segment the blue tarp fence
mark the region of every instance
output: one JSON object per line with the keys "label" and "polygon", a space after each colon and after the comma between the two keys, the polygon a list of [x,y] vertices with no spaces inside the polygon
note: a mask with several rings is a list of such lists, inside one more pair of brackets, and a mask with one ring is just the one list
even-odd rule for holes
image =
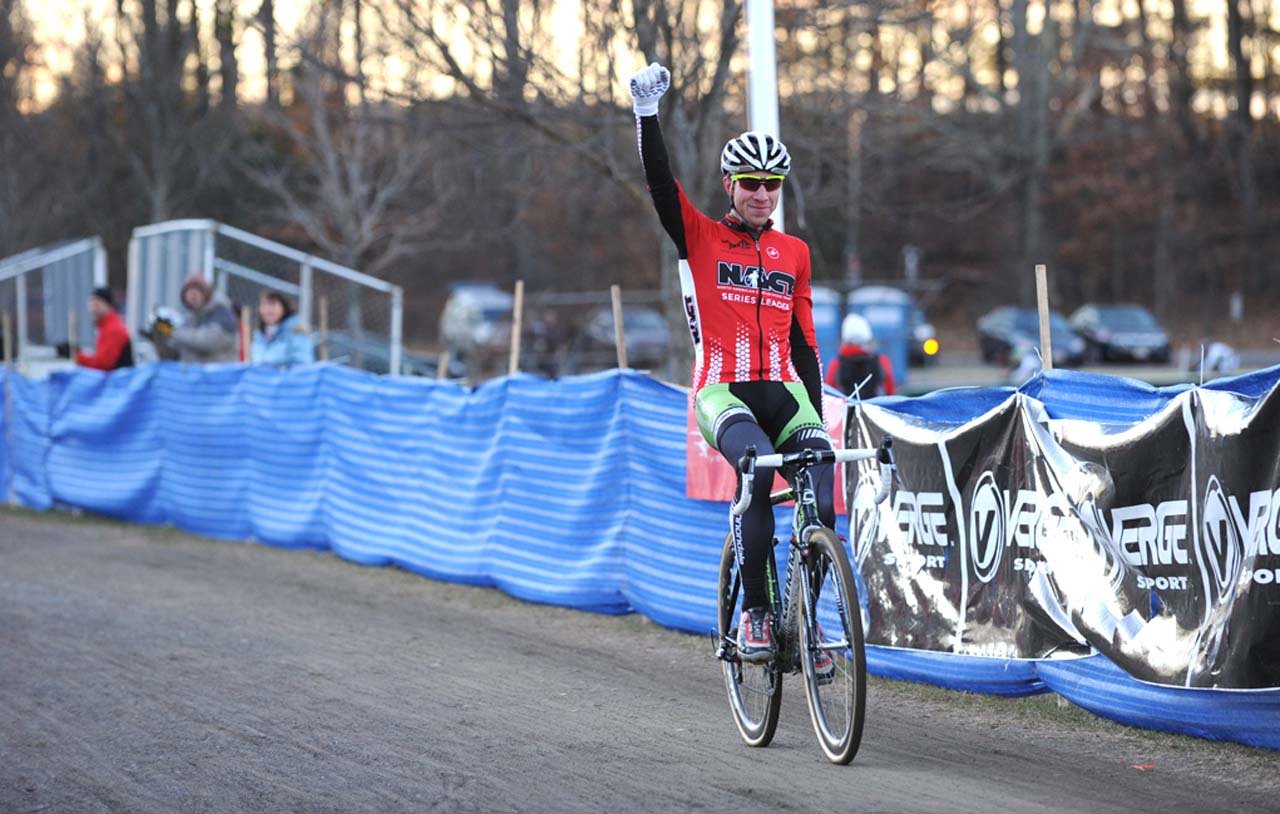
{"label": "blue tarp fence", "polygon": [[[727,522],[727,505],[685,498],[685,392],[630,370],[551,380],[523,375],[494,380],[474,389],[428,379],[379,377],[339,366],[315,365],[288,371],[233,365],[201,367],[162,363],[104,374],[87,370],[60,372],[38,381],[6,373],[7,425],[0,428],[0,491],[35,510],[65,505],[137,523],[168,524],[207,537],[331,551],[365,565],[395,565],[431,578],[496,587],[521,599],[605,613],[637,612],[670,628],[706,635],[714,626],[716,569]],[[1100,655],[1070,660],[1017,660],[870,647],[872,672],[973,691],[1016,696],[1051,690],[1100,715],[1131,724],[1280,749],[1280,690],[1238,692],[1173,688],[1137,682]],[[1145,418],[1182,388],[1158,389],[1122,379],[1054,370],[1022,389],[1043,401],[1056,418],[1103,414],[1112,422]],[[883,403],[921,416],[970,416],[1008,396],[1008,388],[992,388]],[[1277,384],[1279,368],[1208,385],[1256,395]]]}

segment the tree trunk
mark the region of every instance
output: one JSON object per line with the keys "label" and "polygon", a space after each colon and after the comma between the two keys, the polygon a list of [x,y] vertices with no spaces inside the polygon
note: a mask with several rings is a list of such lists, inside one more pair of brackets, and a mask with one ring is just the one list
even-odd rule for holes
{"label": "tree trunk", "polygon": [[[877,90],[875,83],[871,84],[861,103],[857,103],[855,84],[859,32],[853,24],[854,16],[851,8],[844,21],[843,42],[847,58],[844,62],[845,74],[843,82],[849,113],[845,120],[847,131],[846,135],[847,161],[844,214],[844,252],[842,277],[846,287],[850,288],[862,282],[862,263],[861,240],[864,158],[868,119],[868,108],[876,106]],[[840,309],[843,318],[844,303],[842,298]],[[876,70],[873,62],[872,73]]]}
{"label": "tree trunk", "polygon": [[1197,150],[1199,145],[1199,135],[1195,124],[1192,103],[1193,89],[1188,60],[1188,51],[1194,34],[1187,11],[1186,0],[1172,0],[1172,39],[1170,45],[1170,60],[1173,68],[1171,76],[1173,111],[1188,147]]}
{"label": "tree trunk", "polygon": [[860,247],[861,239],[863,183],[863,149],[864,129],[867,118],[865,111],[850,105],[851,112],[847,119],[848,135],[848,165],[845,195],[845,242],[843,279],[847,286],[852,287],[861,283],[862,271]]}
{"label": "tree trunk", "polygon": [[1028,29],[1028,0],[1014,0],[1012,9],[1013,23],[1013,62],[1017,77],[1018,104],[1014,112],[1017,141],[1012,152],[1015,165],[1021,171],[1023,178],[1019,191],[1013,201],[1020,224],[1018,250],[1012,276],[1016,281],[1022,304],[1027,305],[1034,302],[1034,280],[1029,271],[1039,256],[1041,178],[1035,167],[1035,142],[1037,134],[1036,107],[1039,99],[1035,88],[1038,77],[1033,50],[1033,40]]}
{"label": "tree trunk", "polygon": [[1228,51],[1234,64],[1236,111],[1227,123],[1236,163],[1238,192],[1245,222],[1245,240],[1247,264],[1243,280],[1238,271],[1233,276],[1233,291],[1242,291],[1247,286],[1265,284],[1262,274],[1261,239],[1258,198],[1252,151],[1252,139],[1253,121],[1251,108],[1253,81],[1248,56],[1244,53],[1243,41],[1246,24],[1240,9],[1241,0],[1228,0]]}
{"label": "tree trunk", "polygon": [[920,63],[917,78],[917,100],[926,111],[932,110],[932,92],[928,81],[927,72],[933,59],[932,36],[934,23],[933,14],[926,9],[923,13],[924,17],[917,29]]}
{"label": "tree trunk", "polygon": [[1246,132],[1250,131],[1253,123],[1251,105],[1254,81],[1250,69],[1250,61],[1244,50],[1243,42],[1246,26],[1246,22],[1242,14],[1240,5],[1243,0],[1227,0],[1228,24],[1228,51],[1233,61],[1236,108],[1234,118]]}
{"label": "tree trunk", "polygon": [[[999,96],[1003,102],[1007,91],[1006,76],[1009,67],[1007,50],[1009,45],[1004,28],[1005,12],[1002,0],[994,0],[997,40],[995,52],[995,61]],[[1022,12],[1025,18],[1025,2]],[[1015,40],[1017,35],[1015,28]]]}
{"label": "tree trunk", "polygon": [[210,86],[210,72],[202,42],[199,24],[199,17],[193,2],[189,31],[185,32],[180,41],[186,44],[174,55],[174,64],[182,65],[184,61],[180,55],[189,49],[196,57],[195,75],[196,89],[195,109],[199,114],[203,114],[209,110],[211,97]]}
{"label": "tree trunk", "polygon": [[357,90],[362,118],[365,114],[365,108],[367,101],[367,82],[364,70],[365,56],[365,50],[363,24],[363,5],[362,0],[353,0],[354,44],[354,73],[357,85]]}
{"label": "tree trunk", "polygon": [[879,93],[880,83],[884,68],[884,60],[880,29],[878,21],[873,21],[871,31],[871,62],[868,77],[869,94],[874,95]]}
{"label": "tree trunk", "polygon": [[[497,94],[500,99],[514,106],[519,106],[523,103],[530,65],[524,54],[524,47],[521,39],[520,22],[522,0],[502,0],[503,37],[500,63],[494,66]],[[531,3],[535,17],[538,9],[536,1]]]}
{"label": "tree trunk", "polygon": [[218,0],[215,12],[215,37],[219,45],[221,92],[218,106],[224,110],[232,110],[236,107],[238,91],[238,68],[235,50],[235,34],[234,29],[235,5],[233,0]]}
{"label": "tree trunk", "polygon": [[1154,118],[1159,114],[1155,101],[1154,74],[1155,62],[1153,52],[1153,45],[1149,32],[1146,4],[1152,0],[1137,0],[1138,22],[1142,46],[1141,57],[1143,77],[1143,97],[1142,102],[1144,117],[1149,120]]}
{"label": "tree trunk", "polygon": [[1156,315],[1166,321],[1170,316],[1170,293],[1176,290],[1171,259],[1175,248],[1172,244],[1175,239],[1174,212],[1177,203],[1175,182],[1167,175],[1160,187],[1160,209],[1156,227],[1152,286],[1153,304]]}
{"label": "tree trunk", "polygon": [[[155,68],[155,63],[160,54],[159,41],[160,26],[158,16],[157,0],[141,0],[141,10],[143,25],[143,40],[140,47],[143,53],[140,57],[139,70],[143,72],[144,80],[149,78],[147,72],[153,72]],[[123,18],[127,13],[124,9],[124,0],[117,0],[118,12]]]}
{"label": "tree trunk", "polygon": [[273,0],[263,0],[258,12],[258,17],[263,28],[264,46],[264,57],[266,68],[267,98],[268,105],[274,107],[278,106],[280,101],[278,67],[276,44],[276,28],[274,16],[274,5]]}

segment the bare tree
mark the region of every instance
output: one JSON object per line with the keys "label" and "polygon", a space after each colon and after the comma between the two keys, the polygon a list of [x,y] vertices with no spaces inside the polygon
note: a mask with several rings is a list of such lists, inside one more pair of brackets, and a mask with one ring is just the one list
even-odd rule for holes
{"label": "bare tree", "polygon": [[342,24],[342,5],[323,4],[312,17],[312,26],[296,44],[298,66],[293,72],[294,104],[283,111],[264,110],[263,119],[276,133],[286,161],[265,160],[249,167],[249,177],[275,197],[277,219],[297,226],[322,253],[342,264],[379,276],[405,257],[433,244],[433,229],[438,225],[439,211],[419,203],[409,208],[405,199],[421,179],[432,177],[429,140],[424,133],[412,131],[409,115],[399,107],[384,102],[351,100],[347,91],[358,71],[332,70],[340,65],[335,34]]}
{"label": "bare tree", "polygon": [[[212,116],[200,89],[208,83],[197,81],[197,96],[194,105],[184,84],[189,77],[188,58],[198,52],[198,16],[194,1],[166,0],[162,10],[156,0],[142,0],[137,10],[125,0],[116,0],[116,65],[122,75],[119,86],[123,92],[126,115],[124,127],[111,129],[118,149],[126,156],[134,181],[146,199],[149,219],[161,221],[192,208],[213,183],[213,176],[225,173],[228,150],[234,143],[234,131],[224,117]],[[197,59],[197,72],[202,71],[203,59]]]}
{"label": "bare tree", "polygon": [[0,163],[4,168],[0,173],[0,258],[24,248],[31,226],[23,216],[26,195],[30,190],[30,181],[23,170],[30,165],[25,153],[32,147],[32,129],[20,110],[26,94],[21,85],[28,79],[35,43],[31,40],[30,25],[21,2],[17,0],[0,0]]}
{"label": "bare tree", "polygon": [[[277,235],[397,281],[431,280],[408,291],[437,308],[441,283],[464,275],[504,283],[519,275],[536,288],[675,287],[673,257],[653,218],[637,160],[625,79],[643,61],[669,64],[676,82],[661,111],[675,170],[695,203],[708,210],[723,206],[714,157],[724,139],[745,125],[741,6],[733,0],[582,1],[573,39],[556,30],[565,8],[548,0],[330,0],[305,16],[308,26],[324,18],[324,32],[278,52],[274,0],[234,4],[229,0],[118,0],[109,20],[94,19],[56,98],[43,110],[30,94],[32,39],[19,0],[0,1],[0,244],[21,247],[47,236],[102,233],[121,255],[131,227],[188,213],[263,224]],[[1130,3],[1116,12],[1096,0],[970,0],[945,9],[924,0],[791,0],[778,4],[776,35],[784,138],[798,159],[788,189],[788,221],[815,249],[815,274],[832,281],[861,266],[869,278],[896,274],[908,242],[929,258],[924,274],[973,287],[948,294],[946,305],[974,310],[1018,294],[1034,261],[1055,262],[1058,302],[1068,308],[1085,297],[1126,297],[1152,302],[1171,321],[1202,306],[1206,315],[1223,313],[1228,289],[1265,297],[1280,239],[1264,226],[1280,216],[1280,198],[1269,180],[1280,168],[1274,53],[1266,0],[1232,0],[1212,28],[1183,1]],[[249,106],[234,55],[242,26],[261,27],[267,66],[267,102]],[[237,163],[230,159],[247,141],[258,151]],[[244,184],[237,165],[249,165],[258,183]],[[1226,47],[1226,73],[1211,59]]]}
{"label": "bare tree", "polygon": [[[380,0],[368,4],[376,8],[383,27],[398,36],[399,51],[410,67],[411,99],[431,99],[444,77],[464,99],[502,125],[505,137],[492,143],[494,152],[481,159],[507,176],[508,183],[494,202],[513,273],[563,286],[565,275],[541,261],[537,233],[527,229],[531,219],[542,216],[537,191],[539,167],[575,166],[580,186],[593,186],[592,176],[643,209],[649,206],[634,149],[633,124],[616,55],[620,48],[636,48],[645,61],[658,60],[671,67],[675,82],[663,105],[664,129],[674,165],[692,198],[704,206],[714,200],[715,156],[724,137],[725,106],[734,75],[730,65],[738,50],[741,6],[733,0],[663,0],[626,6],[604,0],[590,0],[581,6],[583,30],[577,58],[571,62],[560,56],[547,5],[539,0],[470,0],[466,3],[437,0]],[[652,220],[662,285],[670,292],[678,288],[675,257]],[[577,77],[567,71],[574,62],[588,69]],[[671,320],[683,322],[671,295]]]}
{"label": "bare tree", "polygon": [[0,258],[51,240],[62,238],[68,229],[75,229],[68,202],[76,192],[60,172],[58,142],[60,134],[50,119],[32,111],[38,107],[33,82],[38,55],[32,24],[21,0],[0,0]]}

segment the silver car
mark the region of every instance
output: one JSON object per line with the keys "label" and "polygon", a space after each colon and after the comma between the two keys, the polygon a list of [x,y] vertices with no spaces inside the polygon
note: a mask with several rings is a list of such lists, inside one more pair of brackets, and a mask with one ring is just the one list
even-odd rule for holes
{"label": "silver car", "polygon": [[440,323],[441,344],[458,359],[466,362],[504,350],[509,341],[513,304],[513,295],[491,284],[466,284],[455,286],[442,312]]}

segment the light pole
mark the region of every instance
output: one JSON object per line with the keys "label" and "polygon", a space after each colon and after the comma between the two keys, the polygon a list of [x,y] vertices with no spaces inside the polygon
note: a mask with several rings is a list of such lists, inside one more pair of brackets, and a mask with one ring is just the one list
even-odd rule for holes
{"label": "light pole", "polygon": [[[746,0],[748,39],[748,125],[751,130],[762,131],[780,139],[779,114],[777,89],[776,52],[774,33],[774,10],[772,0]],[[783,198],[780,194],[777,208],[774,214],[775,228],[785,231]]]}

